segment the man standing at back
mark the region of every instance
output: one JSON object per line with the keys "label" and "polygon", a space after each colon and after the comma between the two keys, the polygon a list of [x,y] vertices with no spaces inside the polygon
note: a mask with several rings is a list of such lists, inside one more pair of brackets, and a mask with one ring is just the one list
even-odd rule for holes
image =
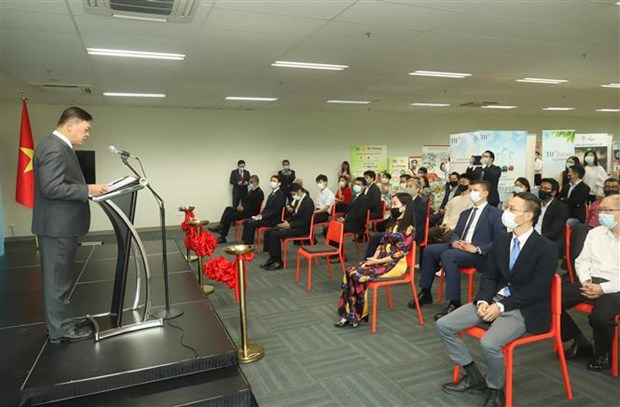
{"label": "man standing at back", "polygon": [[481,161],[481,166],[472,170],[471,175],[473,182],[478,180],[487,182],[489,186],[488,204],[494,207],[497,207],[500,201],[498,189],[498,185],[501,174],[501,169],[497,166],[494,165],[495,154],[489,150],[482,153],[480,163]]}
{"label": "man standing at back", "polygon": [[233,188],[232,193],[232,207],[235,208],[240,204],[242,199],[247,195],[250,175],[250,173],[245,167],[246,164],[244,160],[238,160],[238,168],[231,171],[230,177],[230,181],[229,181]]}
{"label": "man standing at back", "polygon": [[64,340],[75,341],[91,337],[94,333],[90,327],[77,325],[72,318],[69,297],[72,284],[71,277],[79,236],[85,235],[88,231],[90,223],[89,196],[97,196],[107,191],[107,185],[87,185],[73,147],[82,145],[89,137],[92,124],[92,115],[78,107],[69,107],[63,111],[55,131],[37,146],[33,159],[35,190],[32,226],[32,233],[38,236],[40,247],[45,320],[50,342],[57,343]]}

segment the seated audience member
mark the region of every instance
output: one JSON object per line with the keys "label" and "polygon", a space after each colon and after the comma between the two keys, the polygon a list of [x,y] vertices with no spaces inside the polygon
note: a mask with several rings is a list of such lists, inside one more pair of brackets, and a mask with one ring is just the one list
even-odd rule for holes
{"label": "seated audience member", "polygon": [[412,175],[405,173],[406,174],[401,174],[399,178],[399,192],[405,192],[407,185],[407,181],[412,178]]}
{"label": "seated audience member", "polygon": [[382,196],[380,197],[385,204],[385,208],[388,209],[391,207],[392,190],[391,181],[391,175],[386,172],[381,174],[381,182],[380,187]]}
{"label": "seated audience member", "polygon": [[575,165],[581,165],[581,163],[578,157],[576,156],[572,156],[568,158],[567,159],[565,163],[565,169],[561,172],[559,177],[560,191],[562,191],[563,190],[565,186],[569,184],[569,170]]}
{"label": "seated audience member", "polygon": [[417,177],[421,178],[422,186],[422,190],[420,191],[420,195],[424,197],[429,197],[431,193],[430,184],[428,177],[428,171],[426,167],[419,167],[417,170]]}
{"label": "seated audience member", "polygon": [[[488,261],[481,279],[480,288],[473,301],[458,308],[448,315],[438,320],[436,326],[439,335],[453,363],[462,366],[465,374],[456,383],[450,382],[443,385],[442,391],[453,394],[480,391],[487,391],[484,407],[504,407],[505,363],[502,346],[526,333],[539,334],[549,331],[551,323],[551,287],[557,264],[556,246],[532,229],[540,212],[539,200],[532,193],[521,193],[510,199],[508,206],[502,217],[504,225],[514,232],[498,234],[488,254]],[[459,335],[459,331],[478,325],[485,325],[489,327],[480,344],[487,367],[486,378],[479,370],[465,342]]]}
{"label": "seated audience member", "polygon": [[[603,188],[603,193],[605,197],[616,194],[620,193],[619,191],[620,187],[619,180],[612,177],[605,180]],[[598,216],[598,209],[602,199],[598,199],[593,202],[590,205],[588,224],[591,228],[600,226]]]}
{"label": "seated audience member", "polygon": [[253,216],[244,222],[242,238],[244,244],[249,245],[253,244],[256,230],[260,227],[272,227],[281,222],[282,209],[285,205],[286,199],[283,192],[280,187],[281,183],[277,175],[272,175],[270,182],[270,187],[272,191],[268,197],[265,205],[260,214]]}
{"label": "seated audience member", "polygon": [[321,174],[316,177],[317,186],[319,190],[315,202],[314,221],[316,223],[328,222],[332,207],[335,203],[335,195],[328,187],[328,179],[325,175]]}
{"label": "seated audience member", "polygon": [[586,217],[586,205],[590,189],[589,186],[582,182],[582,179],[585,173],[585,168],[579,165],[574,165],[568,170],[569,176],[569,184],[565,185],[560,194],[560,200],[567,204],[569,208],[569,219],[567,223],[572,224],[581,223],[585,223]]}
{"label": "seated audience member", "polygon": [[470,180],[468,175],[463,174],[458,177],[458,194],[452,199],[448,201],[443,218],[443,222],[441,225],[433,227],[429,230],[429,244],[449,241],[449,239],[456,226],[461,213],[466,210],[471,208],[474,206],[469,196],[469,188]]}
{"label": "seated audience member", "polygon": [[225,208],[219,223],[217,227],[210,228],[208,229],[221,235],[217,240],[218,243],[225,243],[231,225],[234,221],[246,219],[258,214],[262,203],[264,199],[264,194],[259,185],[259,181],[258,176],[254,175],[249,177],[248,193],[242,199],[240,204],[236,208],[230,207]]}
{"label": "seated audience member", "polygon": [[567,205],[557,199],[559,192],[559,184],[554,178],[543,178],[541,180],[538,195],[541,201],[541,213],[535,226],[535,230],[544,237],[555,243],[558,250],[558,254],[562,256],[564,252],[564,240],[565,226],[569,216],[569,210]]}
{"label": "seated audience member", "polygon": [[357,327],[362,320],[368,321],[367,288],[369,282],[383,278],[398,277],[406,273],[407,269],[407,255],[412,246],[415,233],[413,222],[413,208],[411,204],[412,199],[410,195],[405,193],[398,193],[392,199],[392,210],[394,218],[375,253],[359,264],[348,269],[343,276],[342,290],[338,306],[338,315],[342,318],[334,325],[339,328],[346,326]]}
{"label": "seated audience member", "polygon": [[[591,230],[586,237],[583,249],[575,262],[575,266],[578,282],[573,283],[567,282],[562,285],[562,305],[561,326],[562,340],[567,341],[573,339],[573,344],[565,353],[566,359],[574,359],[580,356],[593,356],[587,365],[588,370],[599,370],[608,369],[610,365],[610,356],[616,314],[620,313],[620,195],[616,194],[605,197],[599,207],[599,219],[601,225]],[[589,315],[589,322],[593,331],[594,343],[594,348],[579,329],[566,310],[583,301],[593,305],[593,311]]]}
{"label": "seated audience member", "polygon": [[528,180],[527,179],[523,177],[518,177],[514,182],[513,192],[513,196],[519,193],[524,192],[531,192],[530,184]]}
{"label": "seated audience member", "polygon": [[364,194],[366,187],[366,178],[359,177],[355,179],[353,187],[353,196],[345,212],[342,217],[337,220],[344,223],[344,233],[354,233],[359,234],[363,233],[365,228],[366,214],[369,209],[369,198]]}
{"label": "seated audience member", "polygon": [[424,239],[425,233],[426,220],[428,207],[428,199],[422,195],[423,185],[421,177],[412,177],[407,182],[407,188],[406,192],[412,195],[413,200],[412,205],[414,206],[415,222],[416,235],[415,239],[418,244]]}
{"label": "seated audience member", "polygon": [[448,175],[448,179],[445,185],[445,189],[444,196],[440,205],[438,212],[431,215],[430,220],[430,225],[434,226],[439,224],[443,221],[443,217],[445,213],[445,208],[449,200],[459,195],[460,192],[458,187],[459,179],[459,175],[457,172],[453,172]]}
{"label": "seated audience member", "polygon": [[268,229],[265,233],[263,251],[269,254],[269,258],[261,267],[268,270],[283,269],[282,250],[281,239],[285,238],[305,236],[309,235],[314,207],[314,203],[307,193],[299,184],[293,183],[290,190],[293,197],[293,212],[289,213],[285,221],[277,224],[275,228]]}
{"label": "seated audience member", "polygon": [[[488,253],[495,239],[504,234],[506,230],[502,222],[502,211],[486,202],[489,195],[489,185],[482,181],[473,181],[470,185],[470,192],[469,197],[474,204],[473,208],[462,212],[448,243],[430,245],[424,250],[421,270],[419,301],[420,305],[432,302],[431,287],[440,262],[444,268],[446,287],[445,296],[449,303],[442,311],[434,316],[436,320],[446,315],[461,306],[461,292],[460,287],[461,279],[459,267],[475,267],[478,272],[483,272]],[[409,307],[415,307],[413,300],[409,302]]]}
{"label": "seated audience member", "polygon": [[237,168],[231,171],[229,182],[232,186],[232,207],[234,208],[238,206],[242,199],[247,194],[248,190],[249,178],[251,174],[245,167],[246,164],[244,160],[239,160]]}
{"label": "seated audience member", "polygon": [[338,189],[335,196],[336,206],[336,213],[343,213],[346,209],[347,206],[350,202],[352,195],[352,191],[347,178],[343,176],[340,176],[339,179]]}
{"label": "seated audience member", "polygon": [[290,191],[291,186],[294,182],[296,178],[295,172],[290,166],[290,162],[287,158],[282,161],[282,169],[278,171],[278,176],[281,181],[281,188],[286,196],[288,196]]}
{"label": "seated audience member", "polygon": [[366,188],[364,193],[368,198],[368,205],[370,212],[370,219],[381,219],[383,215],[381,203],[381,192],[380,188],[376,184],[376,174],[373,170],[369,170],[362,173],[366,181]]}

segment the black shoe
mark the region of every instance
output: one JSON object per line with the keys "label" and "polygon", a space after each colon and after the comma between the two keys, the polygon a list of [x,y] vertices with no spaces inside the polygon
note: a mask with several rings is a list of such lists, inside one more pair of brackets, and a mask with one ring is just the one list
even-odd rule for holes
{"label": "black shoe", "polygon": [[486,383],[482,375],[476,380],[472,379],[470,375],[466,375],[461,377],[457,383],[450,382],[442,385],[442,391],[450,393],[463,393],[471,391],[483,391],[487,389]]}
{"label": "black shoe", "polygon": [[586,347],[578,345],[574,340],[572,346],[568,350],[564,351],[565,359],[569,360],[573,360],[582,357],[593,357],[593,347],[590,345]]}
{"label": "black shoe", "polygon": [[275,262],[275,259],[274,259],[270,257],[266,262],[260,265],[261,268],[265,269],[270,266]]}
{"label": "black shoe", "polygon": [[216,226],[212,227],[208,227],[208,230],[212,232],[219,233],[222,231],[221,227],[219,226]]}
{"label": "black shoe", "polygon": [[82,327],[74,327],[70,328],[64,336],[56,338],[50,338],[50,343],[57,344],[63,341],[70,342],[75,342],[83,340],[88,339],[94,336],[94,330],[88,326]]}
{"label": "black shoe", "polygon": [[[433,299],[432,295],[429,291],[421,290],[418,294],[418,302],[420,306],[421,306],[425,304],[431,304],[433,303]],[[408,304],[408,307],[412,308],[416,308],[416,305],[414,300],[410,300]]]}
{"label": "black shoe", "polygon": [[436,321],[442,317],[449,314],[450,313],[459,307],[461,305],[450,302],[441,312],[435,314],[433,318]]}
{"label": "black shoe", "polygon": [[483,407],[503,407],[505,404],[505,395],[503,389],[495,389],[489,388],[487,392],[487,397]]}
{"label": "black shoe", "polygon": [[264,268],[267,270],[276,270],[283,269],[283,264],[277,261],[274,261],[272,264]]}
{"label": "black shoe", "polygon": [[603,355],[598,357],[593,358],[587,365],[587,369],[589,370],[596,371],[605,370],[610,368],[610,361],[609,354],[607,353]]}

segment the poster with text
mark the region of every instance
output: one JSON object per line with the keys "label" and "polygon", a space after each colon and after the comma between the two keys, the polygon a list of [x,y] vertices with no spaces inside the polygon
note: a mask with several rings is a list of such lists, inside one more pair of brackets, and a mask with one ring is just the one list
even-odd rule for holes
{"label": "poster with text", "polygon": [[388,171],[391,176],[391,185],[396,189],[398,188],[400,175],[405,174],[410,174],[409,165],[409,156],[401,156],[397,157],[388,157]]}
{"label": "poster with text", "polygon": [[561,172],[565,170],[566,159],[574,154],[575,130],[543,130],[542,135],[542,142],[543,178],[552,178],[559,179]]}
{"label": "poster with text", "polygon": [[584,162],[584,156],[587,151],[595,151],[600,165],[608,172],[611,170],[612,164],[612,135],[603,133],[597,133],[593,134],[575,134],[574,155],[578,157],[583,164]]}
{"label": "poster with text", "polygon": [[379,145],[357,145],[351,147],[350,158],[350,164],[352,176],[355,177],[362,176],[363,172],[367,170],[372,170],[378,173],[387,171],[387,147]]}
{"label": "poster with text", "polygon": [[450,145],[422,145],[422,166],[426,167],[428,171],[428,176],[429,180],[437,180],[435,179],[444,180],[447,176],[447,172],[450,171],[449,167],[450,155]]}
{"label": "poster with text", "polygon": [[620,176],[620,141],[617,141],[613,143],[613,163],[611,173],[609,174],[617,178]]}

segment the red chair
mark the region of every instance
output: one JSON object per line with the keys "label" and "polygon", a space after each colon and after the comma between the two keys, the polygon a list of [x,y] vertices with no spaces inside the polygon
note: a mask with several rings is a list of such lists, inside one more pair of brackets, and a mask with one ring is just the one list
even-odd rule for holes
{"label": "red chair", "polygon": [[[357,238],[358,233],[354,232],[345,232],[343,238],[343,255],[347,254],[346,253],[345,245],[346,239],[349,235],[353,237],[353,242],[355,243],[357,252],[360,253],[359,244]],[[366,214],[365,224],[365,228],[363,234],[364,238],[369,240],[369,231],[370,215],[370,211],[368,210]]]}
{"label": "red chair", "polygon": [[565,260],[568,274],[570,282],[574,284],[574,277],[575,273],[573,267],[571,259],[571,229],[568,223],[565,227],[565,231],[564,235],[565,241]]}
{"label": "red chair", "polygon": [[430,216],[431,202],[429,198],[427,201],[427,206],[425,223],[424,230],[424,236],[423,240],[419,243],[419,247],[422,248],[426,247],[428,244],[428,238],[430,222]]}
{"label": "red chair", "polygon": [[336,204],[334,204],[331,209],[330,212],[329,218],[327,221],[323,222],[315,223],[315,230],[317,226],[322,226],[324,227],[329,226],[330,222],[334,220],[336,220],[336,214],[335,210]]}
{"label": "red chair", "polygon": [[393,304],[391,295],[390,286],[400,284],[410,284],[417,311],[419,323],[420,325],[424,325],[424,320],[418,300],[414,282],[415,264],[416,244],[414,241],[407,257],[407,266],[410,270],[401,277],[391,279],[389,278],[384,280],[378,279],[369,282],[368,289],[372,291],[372,312],[371,333],[376,333],[377,317],[378,316],[377,309],[378,287],[385,286],[389,309],[393,310]]}
{"label": "red chair", "polygon": [[[474,290],[474,286],[473,279],[476,272],[476,268],[472,267],[460,267],[459,270],[461,274],[468,276],[468,298],[467,302],[471,302],[473,299]],[[438,302],[441,303],[443,299],[443,289],[445,274],[443,267],[442,267],[439,281]]]}
{"label": "red chair", "polygon": [[[234,231],[235,241],[240,242],[241,242],[242,236],[243,223],[247,220],[249,219],[247,218],[245,219],[238,220],[234,222]],[[260,210],[259,214],[260,213],[264,207],[264,201],[261,201]]]}
{"label": "red chair", "polygon": [[589,224],[590,216],[591,215],[590,210],[590,205],[589,203],[585,203],[584,205],[585,215],[585,222],[583,222],[587,225]]}
{"label": "red chair", "polygon": [[[256,244],[256,252],[258,253],[262,252],[262,250],[261,239],[265,231],[272,228],[272,227],[268,226],[258,227],[256,233],[257,233]],[[286,211],[285,207],[282,208],[281,216],[281,220],[283,223],[285,216],[285,211]]]}
{"label": "red chair", "polygon": [[383,213],[383,217],[377,219],[369,220],[369,229],[371,226],[373,231],[376,231],[376,227],[378,223],[384,221],[385,217],[386,209],[387,206],[385,201],[383,199],[381,202],[381,213]]}
{"label": "red chair", "polygon": [[[619,332],[619,328],[618,324],[620,319],[620,314],[616,314],[615,319],[616,324],[614,330],[614,335],[612,341],[612,376],[617,378],[618,374],[618,348]],[[593,309],[593,305],[586,303],[578,303],[574,308],[580,311],[590,314]]]}
{"label": "red chair", "polygon": [[287,263],[288,243],[296,241],[304,241],[309,240],[312,246],[315,244],[314,235],[314,214],[313,214],[310,221],[310,228],[309,235],[296,237],[290,237],[282,239],[283,249],[283,268],[287,268]]}
{"label": "red chair", "polygon": [[[296,272],[296,282],[299,282],[300,263],[301,257],[303,257],[308,260],[307,290],[311,292],[312,262],[312,258],[317,259],[320,257],[324,257],[327,261],[329,277],[333,278],[332,267],[330,260],[331,255],[332,257],[338,255],[343,272],[345,271],[345,267],[343,257],[343,231],[344,227],[343,223],[335,221],[329,222],[327,235],[325,244],[317,244],[313,246],[303,246],[297,251]],[[337,243],[338,247],[337,248],[330,245],[330,243]]]}
{"label": "red chair", "polygon": [[[560,329],[561,299],[561,280],[560,276],[556,274],[552,282],[551,293],[551,313],[552,318],[551,327],[547,333],[532,335],[527,334],[504,345],[503,352],[505,357],[506,373],[506,407],[512,407],[513,403],[513,359],[514,349],[518,346],[537,341],[548,339],[554,340],[554,350],[560,360],[560,365],[562,372],[565,392],[567,399],[571,400],[573,398],[569,375],[563,350]],[[478,326],[474,326],[463,331],[459,334],[465,333],[474,337],[480,339],[486,334],[486,330]],[[460,366],[456,365],[453,372],[453,382],[458,382],[460,370]]]}

